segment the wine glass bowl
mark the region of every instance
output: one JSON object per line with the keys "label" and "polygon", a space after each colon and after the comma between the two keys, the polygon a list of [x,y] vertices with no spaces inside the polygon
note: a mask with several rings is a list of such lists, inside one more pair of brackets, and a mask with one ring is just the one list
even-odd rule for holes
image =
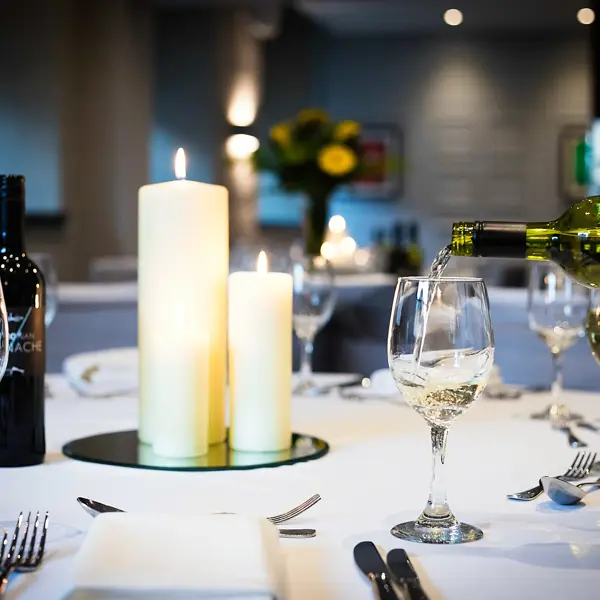
{"label": "wine glass bowl", "polygon": [[541,262],[531,267],[528,290],[528,320],[530,329],[545,342],[551,352],[553,368],[552,399],[553,404],[540,415],[550,417],[552,411],[561,402],[562,386],[562,358],[565,351],[576,343],[584,334],[584,327],[589,304],[589,290],[573,281],[558,266],[548,262]]}
{"label": "wine glass bowl", "polygon": [[481,538],[483,533],[475,527],[459,522],[452,513],[447,502],[441,474],[445,461],[445,446],[449,427],[478,397],[484,388],[493,367],[494,343],[487,292],[483,280],[476,278],[443,278],[409,277],[400,279],[397,286],[391,315],[388,339],[388,361],[393,378],[405,401],[424,418],[431,430],[434,469],[429,497],[425,510],[417,520],[397,525],[392,530],[393,535],[405,540],[429,543],[447,544],[473,541]]}
{"label": "wine glass bowl", "polygon": [[308,395],[316,393],[318,389],[313,380],[312,365],[312,356],[315,337],[331,318],[335,305],[334,272],[330,263],[326,260],[320,257],[305,257],[291,261],[291,270],[293,281],[293,325],[294,331],[302,346],[301,355],[300,380],[293,393]]}
{"label": "wine glass bowl", "polygon": [[592,354],[596,361],[596,362],[600,364],[600,290],[592,290],[590,296],[590,300],[586,320],[586,328],[585,326],[586,335]]}

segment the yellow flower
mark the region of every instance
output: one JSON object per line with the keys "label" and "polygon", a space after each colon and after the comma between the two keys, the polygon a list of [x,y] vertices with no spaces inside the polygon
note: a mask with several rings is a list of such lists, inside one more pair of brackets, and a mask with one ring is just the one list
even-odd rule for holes
{"label": "yellow flower", "polygon": [[360,133],[360,125],[354,121],[346,120],[338,123],[334,130],[333,135],[334,139],[344,141],[348,139],[353,137],[357,137]]}
{"label": "yellow flower", "polygon": [[289,145],[291,141],[291,130],[289,126],[285,123],[281,123],[272,127],[270,131],[270,135],[271,139],[281,146],[284,147]]}
{"label": "yellow flower", "polygon": [[327,174],[334,177],[342,177],[352,171],[357,166],[357,156],[353,150],[342,144],[331,144],[323,147],[320,151],[317,158],[318,165],[321,170]]}
{"label": "yellow flower", "polygon": [[325,122],[329,121],[329,117],[326,111],[322,109],[314,108],[309,109],[305,109],[300,111],[297,117],[297,121],[301,124],[313,121],[318,122]]}

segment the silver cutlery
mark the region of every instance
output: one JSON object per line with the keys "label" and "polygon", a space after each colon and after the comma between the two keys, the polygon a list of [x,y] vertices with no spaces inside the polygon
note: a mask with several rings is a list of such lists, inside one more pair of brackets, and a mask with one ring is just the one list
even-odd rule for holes
{"label": "silver cutlery", "polygon": [[12,572],[31,572],[37,569],[43,560],[47,533],[49,522],[49,515],[47,511],[41,525],[39,510],[32,525],[31,522],[31,511],[28,516],[26,521],[23,525],[23,512],[19,516],[9,544],[9,534],[5,531],[0,544],[0,598],[4,595]]}
{"label": "silver cutlery", "polygon": [[429,598],[423,589],[418,576],[405,550],[403,549],[394,549],[387,554],[386,560],[394,579],[407,593],[410,600],[429,600]]}
{"label": "silver cutlery", "polygon": [[354,558],[357,565],[372,584],[375,596],[378,600],[412,600],[405,589],[400,598],[399,598],[393,586],[391,577],[387,567],[375,545],[369,541],[364,541],[357,544],[354,548]]}
{"label": "silver cutlery", "polygon": [[582,428],[587,429],[596,433],[600,433],[600,428],[596,425],[591,422],[587,421],[584,420],[584,419],[580,419],[575,422],[575,426]]}
{"label": "silver cutlery", "polygon": [[571,505],[580,502],[589,492],[583,490],[582,487],[585,486],[600,487],[600,479],[595,481],[585,482],[575,485],[558,478],[545,476],[540,481],[546,494],[555,502],[562,505]]}
{"label": "silver cutlery", "polygon": [[550,423],[553,428],[566,433],[567,437],[567,441],[570,446],[574,448],[586,447],[588,444],[576,436],[573,432],[568,422],[574,418],[566,405],[558,404],[551,407],[550,414]]}
{"label": "silver cutlery", "polygon": [[354,377],[348,381],[341,383],[331,384],[320,386],[313,388],[311,393],[314,395],[323,395],[328,394],[336,390],[340,390],[346,388],[358,386],[368,387],[370,384],[370,379],[366,376],[361,375]]}
{"label": "silver cutlery", "polygon": [[[570,467],[561,475],[556,476],[564,480],[578,480],[588,476],[593,469],[598,468],[595,463],[596,457],[596,453],[592,453],[583,451],[585,452],[578,452]],[[541,481],[538,485],[525,491],[507,495],[507,499],[523,501],[532,501],[541,495],[544,491]]]}
{"label": "silver cutlery", "polygon": [[[316,494],[298,506],[284,513],[266,518],[272,523],[277,525],[292,519],[303,513],[321,500],[320,495]],[[80,505],[88,514],[94,518],[103,513],[126,512],[124,510],[90,499],[78,496],[77,501]],[[279,529],[279,534],[281,538],[295,538],[297,539],[315,537],[316,533],[316,529]]]}

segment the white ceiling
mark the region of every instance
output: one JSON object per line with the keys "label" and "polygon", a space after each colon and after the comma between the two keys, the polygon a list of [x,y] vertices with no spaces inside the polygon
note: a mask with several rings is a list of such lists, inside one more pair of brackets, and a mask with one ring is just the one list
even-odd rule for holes
{"label": "white ceiling", "polygon": [[[556,31],[574,31],[585,28],[576,21],[577,10],[590,4],[594,0],[294,0],[298,9],[330,29],[341,34],[362,34],[398,32],[409,33],[439,32],[444,30],[477,31],[529,30]],[[445,25],[442,18],[444,11],[450,8],[458,8],[464,13],[464,21],[460,27],[452,28]]]}

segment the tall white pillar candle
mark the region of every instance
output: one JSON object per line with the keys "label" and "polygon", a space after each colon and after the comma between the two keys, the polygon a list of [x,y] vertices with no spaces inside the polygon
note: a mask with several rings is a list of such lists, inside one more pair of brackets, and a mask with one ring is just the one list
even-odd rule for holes
{"label": "tall white pillar candle", "polygon": [[287,273],[268,273],[265,253],[261,251],[256,272],[239,272],[229,275],[229,373],[230,395],[230,428],[229,441],[230,447],[238,451],[278,451],[289,447],[291,443],[291,414],[292,332],[292,277]]}
{"label": "tall white pillar candle", "polygon": [[155,416],[153,428],[152,446],[154,453],[160,456],[179,458],[204,456],[208,453],[209,439],[209,396],[210,388],[209,371],[210,359],[208,338],[189,330],[174,331],[170,337],[173,342],[167,337],[156,341],[160,344],[154,355],[160,359],[161,369],[170,375],[170,388],[168,394],[157,400],[154,406]]}
{"label": "tall white pillar candle", "polygon": [[[139,436],[142,442],[153,444],[156,423],[168,406],[184,411],[195,402],[201,403],[207,392],[206,378],[208,377],[208,414],[207,433],[210,444],[222,442],[225,438],[226,344],[228,252],[228,194],[224,187],[185,180],[185,158],[179,150],[176,165],[177,181],[144,186],[139,190],[138,273],[139,294],[138,303],[140,391]],[[206,374],[203,378],[191,374],[178,389],[178,380],[187,369]],[[189,344],[191,339],[206,339],[208,346],[205,350]],[[169,367],[173,360],[180,360],[175,372]],[[177,359],[188,353],[191,357],[185,361]],[[157,341],[164,345],[157,349]]]}

